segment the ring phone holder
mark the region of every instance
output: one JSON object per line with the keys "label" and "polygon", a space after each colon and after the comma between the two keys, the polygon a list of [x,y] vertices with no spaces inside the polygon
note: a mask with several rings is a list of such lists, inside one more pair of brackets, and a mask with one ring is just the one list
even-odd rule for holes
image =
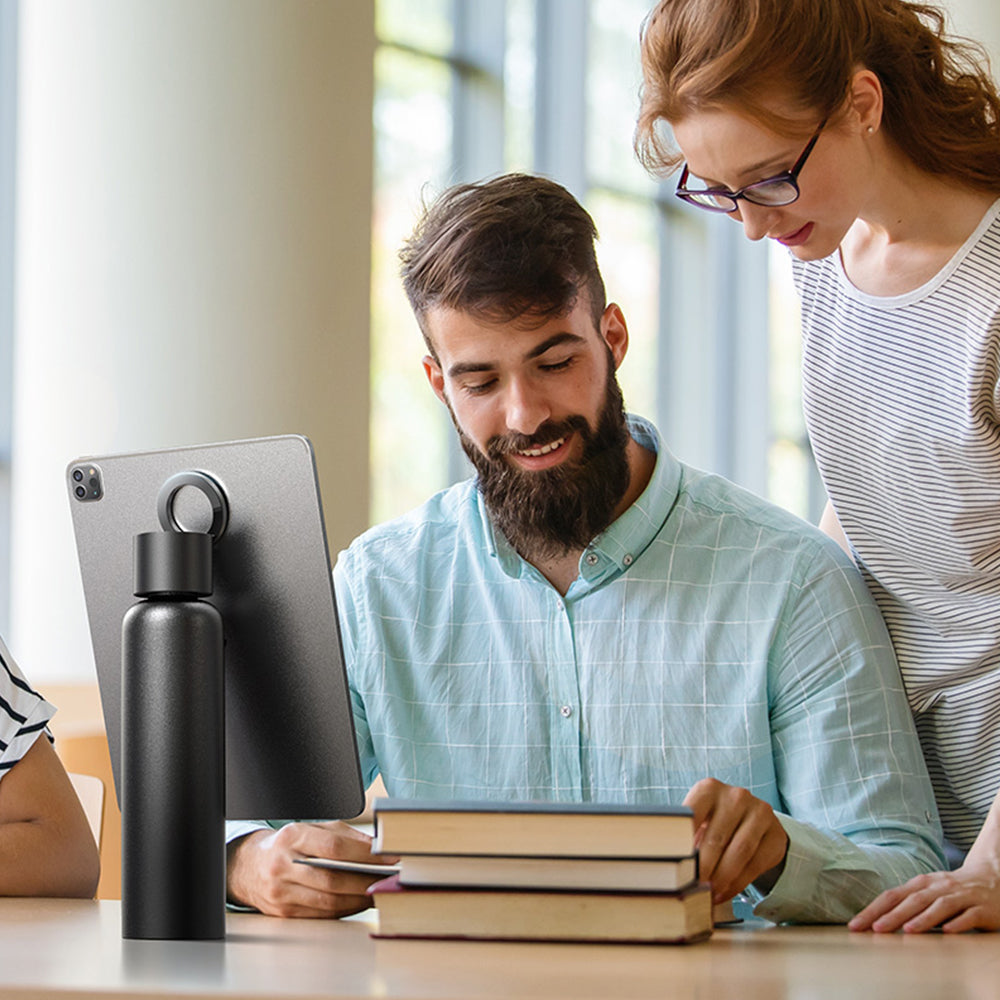
{"label": "ring phone holder", "polygon": [[[122,735],[121,758],[122,864],[122,937],[138,939],[214,940],[224,938],[226,886],[225,839],[225,715],[222,617],[216,607],[204,600],[213,592],[213,546],[223,537],[229,522],[229,504],[223,487],[205,472],[191,471],[171,476],[162,486],[156,503],[162,531],[136,534],[134,541],[134,594],[140,600],[127,611],[122,622]],[[183,512],[176,509],[180,496],[192,501]]]}
{"label": "ring phone holder", "polygon": [[157,500],[157,511],[160,524],[164,531],[182,532],[196,530],[182,525],[183,515],[179,518],[175,508],[179,494],[185,490],[197,492],[208,502],[211,510],[211,522],[207,529],[208,533],[216,543],[224,535],[229,521],[229,505],[224,490],[218,482],[208,474],[200,471],[189,471],[176,474],[166,480],[160,490]]}

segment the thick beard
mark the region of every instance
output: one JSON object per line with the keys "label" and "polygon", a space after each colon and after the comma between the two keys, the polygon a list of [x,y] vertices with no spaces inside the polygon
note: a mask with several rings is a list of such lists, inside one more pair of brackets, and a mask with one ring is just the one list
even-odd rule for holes
{"label": "thick beard", "polygon": [[[531,436],[513,434],[489,439],[485,455],[456,425],[463,448],[478,472],[477,485],[496,528],[500,530],[517,552],[526,559],[558,557],[587,546],[614,518],[615,510],[628,489],[630,477],[627,455],[628,434],[621,391],[610,362],[605,404],[600,414],[596,434],[584,416],[577,415],[558,423],[546,422]],[[533,472],[520,469],[507,458],[508,453],[538,447],[567,435],[573,430],[583,438],[582,459],[551,469]]]}

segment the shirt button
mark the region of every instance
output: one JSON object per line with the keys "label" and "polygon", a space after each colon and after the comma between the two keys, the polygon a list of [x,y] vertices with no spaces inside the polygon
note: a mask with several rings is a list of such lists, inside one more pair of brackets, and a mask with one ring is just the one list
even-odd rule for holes
{"label": "shirt button", "polygon": [[633,556],[630,554],[626,554],[623,558],[623,564],[626,566],[630,566],[633,562]]}
{"label": "shirt button", "polygon": [[561,715],[565,718],[569,718],[573,712],[572,706],[568,705],[565,705],[560,708]]}
{"label": "shirt button", "polygon": [[598,562],[599,558],[596,553],[590,552],[585,556],[585,561],[588,566],[595,566]]}

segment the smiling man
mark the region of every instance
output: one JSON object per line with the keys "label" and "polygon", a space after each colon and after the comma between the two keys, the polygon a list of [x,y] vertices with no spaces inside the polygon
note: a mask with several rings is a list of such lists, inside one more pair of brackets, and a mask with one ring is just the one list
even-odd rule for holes
{"label": "smiling man", "polygon": [[494,526],[519,554],[538,569],[564,595],[577,575],[581,553],[612,521],[638,498],[650,476],[656,456],[629,435],[615,373],[628,345],[626,327],[619,308],[612,304],[595,317],[586,292],[563,315],[502,318],[474,315],[441,305],[429,309],[423,320],[432,352],[423,362],[431,386],[450,411],[464,449],[477,471],[477,485]]}
{"label": "smiling man", "polygon": [[[695,815],[702,873],[720,901],[746,890],[761,915],[777,921],[845,921],[886,887],[941,865],[940,829],[926,772],[884,625],[852,563],[831,540],[800,520],[725,481],[678,463],[646,420],[625,414],[616,374],[628,348],[628,330],[620,306],[608,303],[594,253],[594,222],[566,189],[541,177],[512,175],[451,189],[429,208],[401,253],[403,281],[426,342],[425,371],[431,388],[448,409],[477,475],[433,497],[415,512],[365,532],[338,560],[335,578],[363,772],[368,782],[381,774],[390,796],[689,804]],[[279,915],[336,916],[364,907],[366,877],[294,864],[303,854],[371,862],[368,838],[342,823],[295,823],[273,830],[243,823],[230,825],[230,899]]]}

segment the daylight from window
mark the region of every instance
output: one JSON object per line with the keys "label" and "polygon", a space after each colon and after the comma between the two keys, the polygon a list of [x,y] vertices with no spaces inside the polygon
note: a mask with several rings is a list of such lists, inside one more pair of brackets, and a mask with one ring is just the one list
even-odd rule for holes
{"label": "daylight from window", "polygon": [[[600,235],[598,253],[609,297],[623,308],[630,330],[630,349],[619,375],[628,409],[653,419],[679,458],[728,476],[802,515],[814,517],[821,502],[813,480],[799,402],[797,309],[787,260],[761,246],[749,246],[729,219],[703,218],[673,197],[673,179],[658,181],[646,175],[631,151],[639,87],[638,34],[649,0],[593,0],[570,4],[553,0],[506,0],[483,6],[462,0],[376,0],[375,186],[372,301],[372,522],[409,510],[469,470],[454,441],[447,412],[429,390],[420,361],[425,347],[399,284],[397,251],[419,214],[421,203],[447,186],[511,170],[540,170],[571,189],[592,213]],[[712,280],[723,269],[731,281]],[[559,8],[558,30],[550,29]]]}

